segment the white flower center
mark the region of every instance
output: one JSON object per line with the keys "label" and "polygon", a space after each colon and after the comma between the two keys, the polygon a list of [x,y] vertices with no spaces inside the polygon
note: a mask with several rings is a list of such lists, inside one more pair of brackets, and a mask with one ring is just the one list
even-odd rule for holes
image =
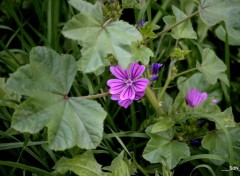
{"label": "white flower center", "polygon": [[127,86],[131,86],[133,83],[134,82],[130,79],[128,79],[128,81],[127,79],[125,83],[127,84]]}

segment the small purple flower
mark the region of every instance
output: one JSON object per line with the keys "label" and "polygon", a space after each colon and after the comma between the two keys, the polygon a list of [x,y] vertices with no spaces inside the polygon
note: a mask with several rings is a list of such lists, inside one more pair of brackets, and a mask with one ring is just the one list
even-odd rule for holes
{"label": "small purple flower", "polygon": [[190,92],[188,93],[186,93],[186,101],[187,101],[189,106],[192,108],[194,108],[196,106],[200,105],[207,97],[207,93],[205,92],[201,93],[198,89],[194,89],[192,86],[190,89]]}
{"label": "small purple flower", "polygon": [[212,99],[212,101],[211,101],[213,104],[217,104],[217,99]]}
{"label": "small purple flower", "polygon": [[156,81],[158,78],[158,74],[160,70],[160,69],[163,65],[164,64],[157,63],[153,63],[151,66],[152,79],[151,77],[152,81]]}
{"label": "small purple flower", "polygon": [[198,147],[201,145],[201,140],[200,139],[196,139],[192,141],[191,140],[190,145]]}
{"label": "small purple flower", "polygon": [[152,75],[151,79],[152,81],[156,81],[158,79],[158,75]]}
{"label": "small purple flower", "polygon": [[143,18],[142,20],[140,20],[137,24],[137,28],[138,28],[144,25],[145,21]]}
{"label": "small purple flower", "polygon": [[153,63],[151,67],[151,73],[154,74],[158,74],[160,69],[163,65],[164,64],[157,63]]}
{"label": "small purple flower", "polygon": [[141,98],[144,94],[144,93],[149,81],[145,78],[139,78],[143,73],[145,69],[145,65],[140,65],[137,63],[133,63],[130,65],[130,69],[123,70],[120,65],[116,66],[111,66],[110,69],[111,73],[118,79],[111,79],[107,81],[107,85],[110,87],[109,92],[112,96],[111,99],[114,100],[118,100],[119,105],[125,107],[125,108],[129,106],[132,102],[133,100],[137,100]]}

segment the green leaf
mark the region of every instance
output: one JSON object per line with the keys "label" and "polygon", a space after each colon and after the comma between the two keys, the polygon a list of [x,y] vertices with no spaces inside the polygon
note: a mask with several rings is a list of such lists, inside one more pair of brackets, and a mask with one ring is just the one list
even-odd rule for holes
{"label": "green leaf", "polygon": [[122,152],[112,161],[111,166],[104,167],[105,170],[111,171],[111,174],[108,176],[130,176],[128,165],[126,163],[123,159],[124,152]]}
{"label": "green leaf", "polygon": [[221,80],[229,86],[229,82],[225,72],[227,68],[223,61],[218,58],[215,54],[214,51],[208,48],[207,48],[203,50],[202,55],[202,63],[197,62],[196,66],[199,71],[202,72],[209,83],[214,84],[218,81],[216,80],[219,79]]}
{"label": "green leaf", "polygon": [[71,5],[79,11],[86,16],[90,16],[93,19],[100,23],[102,23],[104,18],[103,17],[102,9],[100,3],[97,1],[94,5],[86,1],[80,0],[72,0],[68,1],[70,5]]}
{"label": "green leaf", "polygon": [[[138,30],[133,26],[125,22],[121,21],[112,22],[111,19],[104,23],[99,21],[95,16],[89,16],[84,14],[85,10],[79,7],[80,13],[76,15],[70,20],[66,24],[63,28],[62,32],[65,37],[75,40],[78,40],[82,47],[81,52],[82,56],[78,63],[80,71],[87,73],[96,71],[103,68],[110,63],[105,59],[108,54],[112,54],[118,61],[118,62],[125,70],[131,62],[132,54],[131,47],[131,43],[139,41],[143,38],[142,37]],[[98,9],[100,5],[98,3],[94,5],[88,4],[88,6],[95,6],[91,8]],[[88,3],[84,1],[80,3]]]}
{"label": "green leaf", "polygon": [[204,23],[202,21],[200,18],[198,18],[197,23],[197,29],[198,39],[199,43],[202,43],[203,41],[207,36],[208,35],[208,31],[210,27]]}
{"label": "green leaf", "polygon": [[0,106],[6,106],[14,108],[16,107],[16,103],[18,103],[20,101],[21,97],[19,94],[17,94],[10,90],[6,88],[5,81],[5,79],[4,78],[0,78]]}
{"label": "green leaf", "polygon": [[145,22],[144,25],[139,28],[139,30],[141,33],[144,39],[149,38],[156,38],[157,36],[153,31],[158,29],[161,27],[159,26],[158,25],[147,22]]}
{"label": "green leaf", "polygon": [[[208,132],[206,136],[204,137],[202,141],[202,145],[205,149],[209,150],[209,153],[212,154],[220,155],[222,157],[226,160],[230,159],[229,158],[229,146],[228,141],[226,135],[223,131],[224,130],[216,130],[212,132]],[[230,135],[233,145],[234,156],[235,162],[239,161],[240,157],[239,154],[240,150],[239,145],[240,147],[240,128],[238,127],[234,128],[228,128],[228,131]],[[219,161],[213,160],[214,163],[218,165],[220,165],[224,163],[224,161]]]}
{"label": "green leaf", "polygon": [[185,0],[181,0],[180,2],[181,8],[179,8],[184,10],[182,11],[184,11],[188,14],[192,13],[195,8],[195,6],[196,6],[194,1]]}
{"label": "green leaf", "polygon": [[[216,121],[220,122],[224,127],[235,127],[236,125],[235,120],[234,122],[234,117],[232,112],[232,108],[230,106],[229,108],[222,112],[215,114],[214,115],[214,119],[215,117]],[[220,125],[219,127],[217,123],[216,126],[219,130],[221,128]]]}
{"label": "green leaf", "polygon": [[38,95],[39,97],[41,93],[47,92],[58,95],[67,95],[70,89],[75,76],[77,71],[75,59],[70,55],[60,55],[56,52],[54,50],[48,49],[44,47],[34,47],[30,52],[30,64],[20,67],[17,72],[13,73],[7,81],[6,86],[12,89],[16,92],[23,95],[34,96]]}
{"label": "green leaf", "polygon": [[103,123],[106,114],[99,104],[94,101],[85,99],[78,97],[67,97],[68,94],[77,71],[75,59],[69,55],[60,55],[53,50],[42,47],[34,47],[30,53],[30,64],[19,68],[16,72],[11,75],[6,84],[8,88],[12,89],[20,94],[31,96],[27,100],[20,104],[14,113],[11,126],[16,130],[22,132],[36,133],[37,132],[44,128],[44,126],[48,127],[48,141],[52,150],[63,150],[72,147],[76,145],[81,148],[91,149],[97,147],[102,139]]}
{"label": "green leaf", "polygon": [[133,42],[131,46],[132,48],[133,56],[132,60],[135,62],[140,61],[145,65],[147,65],[149,63],[150,59],[150,57],[154,57],[154,55],[152,51],[152,50],[147,47],[136,42]]}
{"label": "green leaf", "polygon": [[165,131],[170,128],[175,124],[174,121],[173,122],[171,118],[161,117],[158,119],[157,118],[157,122],[150,126],[148,130],[149,131],[152,133],[156,133],[161,131]]}
{"label": "green leaf", "polygon": [[[238,46],[240,45],[240,29],[235,29],[231,27],[228,27],[226,26],[227,31],[228,35],[228,39],[229,45]],[[226,30],[222,27],[224,26],[218,26],[215,31],[216,34],[218,38],[225,42],[226,40]]]}
{"label": "green leaf", "polygon": [[167,165],[169,169],[173,169],[179,162],[182,159],[190,156],[190,154],[189,147],[184,143],[178,142],[174,140],[173,139],[175,131],[175,129],[173,128],[166,131],[155,133],[148,133],[151,137],[145,148],[143,153],[143,157],[147,160],[152,163],[157,163],[161,162],[162,164]]}
{"label": "green leaf", "polygon": [[137,0],[122,0],[122,7],[125,8],[132,8],[139,9],[140,7],[140,6]]}
{"label": "green leaf", "polygon": [[[193,39],[197,39],[197,37],[196,33],[193,29],[190,19],[182,23],[172,29],[171,34],[173,38],[178,39],[184,38]],[[179,9],[177,7],[173,6],[172,5],[172,9],[175,16],[167,16],[163,18],[163,19],[167,26],[168,27],[172,25],[177,22],[178,22],[187,17],[187,15]]]}
{"label": "green leaf", "polygon": [[101,165],[97,163],[92,153],[88,151],[80,155],[76,156],[73,158],[67,158],[63,157],[58,161],[54,167],[54,168],[57,172],[61,174],[65,174],[67,171],[71,171],[80,176],[103,176],[103,172],[101,169]]}
{"label": "green leaf", "polygon": [[240,1],[238,0],[201,0],[201,4],[199,7],[200,18],[201,18],[203,22],[210,26],[212,26],[222,21],[223,21],[229,26],[230,26],[237,23],[238,24],[239,24],[240,8]]}
{"label": "green leaf", "polygon": [[186,97],[186,90],[184,89],[182,89],[178,94],[174,101],[174,103],[169,108],[168,114],[174,115],[175,114],[181,114],[186,112],[188,108],[186,102],[185,95]]}
{"label": "green leaf", "polygon": [[199,72],[195,73],[191,76],[190,77],[186,77],[182,76],[178,77],[177,82],[177,86],[179,90],[182,90],[184,87],[188,93],[189,92],[191,87],[197,88],[198,89],[202,92],[207,92],[209,97],[216,99],[217,99],[218,102],[221,101],[222,97],[222,92],[220,84],[216,83],[218,84],[213,85],[208,82],[202,73]]}

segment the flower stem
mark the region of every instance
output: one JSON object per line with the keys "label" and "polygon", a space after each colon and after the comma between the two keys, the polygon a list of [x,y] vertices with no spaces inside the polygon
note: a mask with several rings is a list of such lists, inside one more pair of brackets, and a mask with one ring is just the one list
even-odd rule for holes
{"label": "flower stem", "polygon": [[[179,21],[172,25],[160,32],[155,35],[157,35],[156,39],[157,38],[163,34],[169,31],[173,28],[185,21],[189,19],[199,13],[199,11],[197,11],[191,14],[185,18]],[[144,42],[145,44],[149,43],[155,39],[156,38],[150,38]]]}
{"label": "flower stem", "polygon": [[135,159],[136,158],[131,157],[133,158],[134,165],[135,164],[140,171],[141,171],[144,176],[149,176],[149,174],[139,165]]}
{"label": "flower stem", "polygon": [[136,115],[135,106],[133,102],[130,106],[131,114],[132,125],[132,129],[130,130],[135,131],[137,130],[137,126]]}
{"label": "flower stem", "polygon": [[145,91],[146,92],[145,94],[153,108],[154,108],[157,114],[162,113],[160,114],[164,114],[164,112],[160,106],[158,101],[157,101],[156,97],[150,87],[147,87]]}
{"label": "flower stem", "polygon": [[161,100],[163,96],[166,91],[166,90],[172,79],[172,69],[176,61],[175,59],[173,60],[171,60],[171,62],[169,66],[168,74],[167,79],[165,83],[163,88],[162,88],[158,97],[157,98],[157,99],[160,103],[160,99]]}
{"label": "flower stem", "polygon": [[108,96],[111,94],[108,92],[105,93],[93,95],[84,96],[80,96],[81,98],[92,99],[104,97]]}
{"label": "flower stem", "polygon": [[172,79],[176,79],[175,78],[183,75],[193,71],[197,70],[197,68],[193,68],[188,70],[187,70],[177,74],[172,77]]}

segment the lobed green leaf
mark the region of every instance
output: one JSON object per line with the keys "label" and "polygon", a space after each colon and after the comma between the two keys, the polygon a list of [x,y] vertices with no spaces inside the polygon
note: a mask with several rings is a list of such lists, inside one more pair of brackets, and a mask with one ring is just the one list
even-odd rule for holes
{"label": "lobed green leaf", "polygon": [[212,26],[222,21],[223,21],[228,25],[226,26],[231,26],[235,24],[240,24],[239,22],[240,12],[240,1],[238,0],[201,0],[201,5],[200,3],[199,10],[200,16],[203,22],[208,25],[211,26]]}
{"label": "lobed green leaf", "polygon": [[98,164],[93,155],[90,151],[89,151],[79,155],[78,155],[73,158],[67,158],[63,157],[58,161],[54,167],[54,168],[57,172],[61,174],[65,174],[67,171],[71,171],[80,176],[103,176],[103,173],[101,169],[101,165],[99,164]]}
{"label": "lobed green leaf", "polygon": [[229,82],[225,72],[227,68],[225,64],[217,57],[213,50],[207,48],[203,50],[202,55],[202,63],[197,62],[196,66],[199,71],[202,72],[209,83],[214,84],[218,81],[216,80],[219,79],[229,86]]}
{"label": "lobed green leaf", "polygon": [[[173,38],[178,39],[184,38],[193,39],[197,39],[197,35],[195,31],[193,29],[190,19],[189,19],[185,21],[172,29],[171,34]],[[168,27],[172,25],[177,22],[178,22],[187,17],[187,15],[179,9],[177,7],[173,6],[172,5],[172,9],[175,16],[167,16],[163,18],[163,19],[167,26]]]}
{"label": "lobed green leaf", "polygon": [[188,146],[184,143],[178,142],[173,140],[175,129],[173,128],[166,131],[155,133],[154,134],[148,133],[151,137],[145,148],[143,153],[143,157],[147,160],[152,163],[158,163],[160,162],[165,165],[170,169],[173,169],[178,164],[181,159],[186,158],[190,156],[190,151]]}
{"label": "lobed green leaf", "polygon": [[[82,52],[82,58],[78,61],[79,70],[86,73],[90,72],[94,72],[105,67],[107,65],[109,65],[109,61],[105,60],[108,54],[112,54],[116,58],[118,62],[125,70],[131,62],[132,55],[131,44],[133,42],[141,41],[142,37],[138,30],[133,26],[125,22],[121,21],[111,22],[111,18],[103,24],[103,22],[95,18],[95,16],[91,16],[84,14],[86,12],[78,5],[78,9],[81,13],[77,14],[70,20],[67,23],[63,28],[62,32],[65,37],[75,40],[78,40],[80,45],[82,45],[81,54]],[[91,8],[97,10],[99,6],[88,4]]]}
{"label": "lobed green leaf", "polygon": [[92,149],[98,146],[102,138],[103,124],[106,114],[102,107],[97,102],[78,97],[67,97],[77,70],[76,63],[73,57],[68,55],[60,55],[53,50],[42,47],[34,47],[30,53],[30,64],[20,68],[14,73],[10,77],[7,82],[7,87],[21,94],[31,96],[25,101],[19,105],[13,115],[11,127],[18,131],[23,132],[36,133],[46,126],[48,129],[48,141],[51,149],[56,150],[64,150],[72,147],[76,145],[81,148]]}

